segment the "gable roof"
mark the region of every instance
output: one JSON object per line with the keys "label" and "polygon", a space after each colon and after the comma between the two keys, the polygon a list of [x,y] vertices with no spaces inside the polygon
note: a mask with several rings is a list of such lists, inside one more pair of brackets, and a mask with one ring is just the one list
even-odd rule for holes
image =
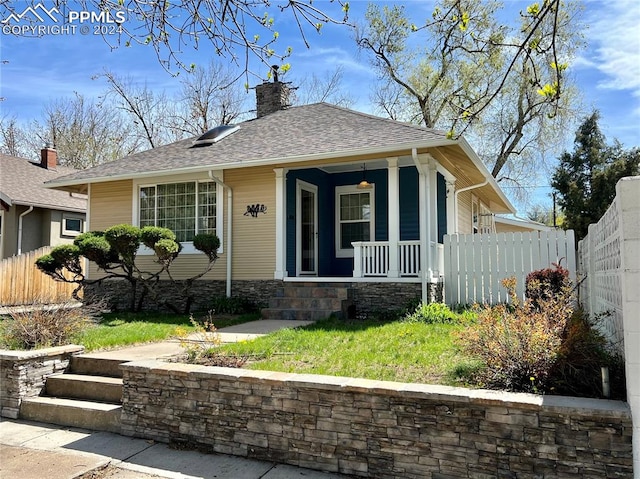
{"label": "gable roof", "polygon": [[53,190],[44,187],[44,183],[62,176],[75,172],[75,169],[59,166],[55,169],[47,169],[26,159],[0,154],[0,199],[8,205],[22,205],[78,212],[86,212],[87,199],[73,196],[68,192]]}

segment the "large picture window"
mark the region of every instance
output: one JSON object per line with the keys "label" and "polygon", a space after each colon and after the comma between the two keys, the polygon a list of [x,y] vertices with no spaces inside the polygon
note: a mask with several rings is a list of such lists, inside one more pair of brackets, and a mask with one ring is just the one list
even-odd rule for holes
{"label": "large picture window", "polygon": [[353,251],[352,242],[366,241],[370,241],[374,239],[374,188],[364,191],[353,186],[342,186],[336,188],[336,255],[339,257],[346,257],[353,256]]}
{"label": "large picture window", "polygon": [[170,183],[139,187],[139,227],[156,226],[168,228],[175,232],[178,242],[191,242],[196,234],[204,233],[217,234],[216,228],[217,214],[217,185],[213,182],[192,182]]}

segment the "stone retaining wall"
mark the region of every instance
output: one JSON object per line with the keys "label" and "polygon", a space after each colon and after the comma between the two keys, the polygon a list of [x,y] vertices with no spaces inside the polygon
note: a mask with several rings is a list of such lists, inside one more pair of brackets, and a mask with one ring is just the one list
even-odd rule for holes
{"label": "stone retaining wall", "polygon": [[55,373],[62,373],[67,367],[72,356],[85,350],[82,346],[71,345],[28,351],[22,351],[0,350],[0,416],[15,419],[19,416],[20,403],[24,397],[39,396],[45,384],[46,378]]}
{"label": "stone retaining wall", "polygon": [[122,434],[167,442],[184,442],[217,452],[366,477],[438,479],[470,478],[632,478],[631,416],[627,404],[623,402],[507,393],[438,386],[396,383],[345,378],[242,370],[150,361],[123,364],[124,381]]}

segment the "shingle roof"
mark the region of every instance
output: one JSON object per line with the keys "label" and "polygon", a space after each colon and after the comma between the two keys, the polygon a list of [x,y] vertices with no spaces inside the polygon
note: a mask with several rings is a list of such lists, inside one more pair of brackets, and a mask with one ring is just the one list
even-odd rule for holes
{"label": "shingle roof", "polygon": [[48,189],[43,186],[44,182],[49,181],[76,171],[71,168],[60,166],[55,169],[46,169],[28,160],[11,156],[0,154],[0,196],[4,201],[8,201],[12,204],[17,204],[55,209],[78,211],[85,211],[87,203],[86,199],[71,195],[67,192]]}
{"label": "shingle roof", "polygon": [[57,183],[73,184],[100,178],[118,177],[202,167],[220,167],[257,161],[294,159],[303,156],[342,154],[346,152],[378,148],[382,150],[409,144],[447,143],[446,134],[443,132],[381,118],[324,103],[294,107],[241,123],[240,129],[218,142],[206,147],[192,148],[194,138],[184,140],[128,156],[122,159],[81,171],[52,182],[52,187]]}

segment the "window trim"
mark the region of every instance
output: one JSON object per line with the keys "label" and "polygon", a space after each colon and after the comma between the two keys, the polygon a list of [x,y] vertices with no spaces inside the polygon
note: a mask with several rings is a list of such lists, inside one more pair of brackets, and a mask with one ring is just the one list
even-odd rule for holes
{"label": "window trim", "polygon": [[[223,219],[224,209],[224,201],[223,190],[221,186],[210,178],[201,174],[190,174],[188,175],[182,175],[154,177],[140,179],[133,182],[132,220],[132,224],[139,227],[140,225],[139,197],[141,188],[148,187],[156,187],[162,184],[171,184],[195,182],[196,183],[215,183],[216,187],[216,234],[220,241],[219,255],[224,254],[224,223]],[[187,242],[181,242],[183,248],[181,254],[200,254],[201,252],[195,249],[192,241]],[[138,255],[152,255],[155,253],[151,250],[143,245],[138,250]],[[223,182],[222,171],[217,171],[214,175]],[[197,215],[197,192],[196,190],[196,213]],[[198,224],[196,215],[196,228]]]}
{"label": "window trim", "polygon": [[[61,226],[61,236],[74,237],[78,236],[84,232],[85,228],[85,220],[82,216],[78,215],[69,214],[63,213],[62,217]],[[78,231],[67,228],[67,220],[80,220],[80,230]]]}
{"label": "window trim", "polygon": [[341,248],[341,230],[340,226],[342,222],[340,218],[340,195],[353,194],[370,193],[370,217],[369,221],[370,233],[370,241],[375,241],[375,184],[372,183],[370,189],[363,190],[357,188],[357,185],[335,186],[335,254],[337,258],[351,258],[354,256],[354,252],[353,248]]}

